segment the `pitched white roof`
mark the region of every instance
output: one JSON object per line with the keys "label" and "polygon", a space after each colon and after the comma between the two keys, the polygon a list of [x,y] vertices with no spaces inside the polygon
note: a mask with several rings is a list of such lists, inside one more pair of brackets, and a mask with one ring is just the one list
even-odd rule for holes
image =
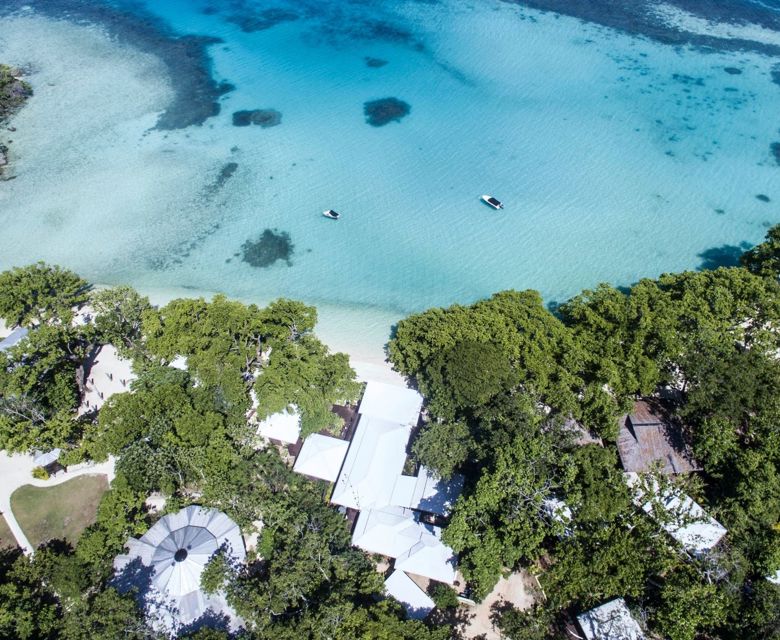
{"label": "pitched white roof", "polygon": [[291,444],[296,443],[300,435],[300,415],[295,408],[288,408],[281,412],[273,414],[261,421],[258,425],[257,433],[265,438],[280,441],[284,443]]}
{"label": "pitched white roof", "polygon": [[397,507],[387,507],[362,511],[358,517],[353,534],[352,543],[368,552],[381,554],[396,559],[395,568],[436,580],[453,584],[455,577],[455,558],[453,550],[440,541],[441,530],[437,527],[423,524],[417,521],[410,510]]}
{"label": "pitched white roof", "polygon": [[422,531],[410,512],[402,508],[386,506],[382,508],[363,510],[358,516],[352,536],[352,544],[361,548],[370,553],[375,553],[393,558],[400,556],[419,541]]}
{"label": "pitched white roof", "polygon": [[383,506],[390,504],[395,478],[401,474],[406,457],[406,447],[412,428],[410,424],[400,424],[369,416],[361,415],[340,474],[331,497],[331,502],[343,506],[360,510],[375,506]]}
{"label": "pitched white roof", "polygon": [[395,568],[411,573],[449,584],[453,584],[455,580],[455,574],[456,560],[454,551],[440,540],[441,530],[437,527],[420,524],[418,525],[425,531],[420,537],[419,541],[403,554],[396,558]]}
{"label": "pitched white roof", "polygon": [[718,521],[708,515],[702,507],[686,494],[670,489],[661,494],[657,483],[653,482],[650,488],[655,491],[654,497],[648,499],[640,485],[638,473],[626,473],[627,484],[634,489],[634,502],[653,517],[654,506],[658,505],[671,515],[670,519],[660,523],[661,527],[685,549],[696,557],[707,554],[728,532]]}
{"label": "pitched white roof", "polygon": [[37,451],[34,454],[33,461],[35,465],[44,467],[58,460],[62,450],[58,447],[47,452]]}
{"label": "pitched white roof", "polygon": [[379,382],[369,381],[367,385],[359,407],[359,412],[362,416],[371,417],[399,424],[415,426],[417,424],[423,400],[422,396],[416,391],[406,388]]}
{"label": "pitched white roof", "polygon": [[0,351],[6,351],[10,349],[20,342],[24,338],[26,337],[29,332],[27,328],[23,327],[17,327],[5,338],[0,341]]}
{"label": "pitched white roof", "polygon": [[425,618],[435,607],[434,601],[415,583],[402,571],[396,570],[391,575],[384,583],[386,593],[400,602],[406,611],[409,618],[421,620]]}
{"label": "pitched white roof", "polygon": [[142,586],[153,593],[147,601],[166,604],[167,619],[161,621],[167,628],[174,629],[198,619],[209,609],[234,617],[221,596],[209,596],[201,591],[200,578],[205,565],[218,549],[223,548],[237,563],[245,560],[245,551],[240,531],[237,525],[222,512],[193,505],[162,518],[139,539],[128,539],[129,554],[117,556],[114,562],[114,568],[118,573],[137,559],[145,566],[152,568],[151,583]]}
{"label": "pitched white roof", "polygon": [[347,441],[314,433],[310,435],[305,439],[295,463],[293,470],[298,473],[330,482],[336,482],[350,443]]}
{"label": "pitched white roof", "polygon": [[623,598],[617,598],[576,617],[587,640],[641,640],[645,638],[640,626],[631,614]]}
{"label": "pitched white roof", "polygon": [[451,511],[454,504],[463,489],[464,477],[458,474],[449,480],[438,478],[425,467],[420,467],[417,477],[401,475],[397,478],[391,498],[391,504],[424,511],[441,515],[446,515]]}

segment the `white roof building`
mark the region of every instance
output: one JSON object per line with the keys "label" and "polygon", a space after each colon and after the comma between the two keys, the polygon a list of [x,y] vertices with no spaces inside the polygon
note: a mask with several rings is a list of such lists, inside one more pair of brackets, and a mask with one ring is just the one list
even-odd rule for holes
{"label": "white roof building", "polygon": [[767,580],[768,580],[774,584],[779,585],[780,585],[780,570],[777,570],[774,574],[770,574],[767,578]]}
{"label": "white roof building", "polygon": [[401,475],[396,479],[391,498],[390,504],[423,511],[440,515],[448,515],[452,509],[463,488],[465,478],[459,473],[449,480],[438,478],[425,467],[420,467],[417,477]]}
{"label": "white roof building", "polygon": [[440,540],[441,529],[418,521],[410,510],[397,507],[388,506],[381,508],[364,510],[358,516],[351,543],[369,552],[387,556],[396,559],[395,567],[407,572],[450,584],[455,581],[455,553]]}
{"label": "white roof building", "polygon": [[373,417],[361,415],[339,477],[332,493],[331,500],[335,504],[359,510],[377,506],[384,506],[391,503],[395,479],[401,475],[406,458],[406,445],[410,437],[412,426],[408,424],[400,424]]}
{"label": "white roof building", "polygon": [[390,576],[384,583],[386,593],[400,602],[406,611],[409,618],[421,620],[425,618],[435,607],[434,601],[406,574],[402,571],[396,570]]}
{"label": "white roof building", "polygon": [[117,556],[113,564],[119,579],[124,571],[132,572],[134,560],[152,569],[150,575],[138,572],[141,584],[137,584],[143,597],[148,617],[169,631],[174,631],[199,619],[209,610],[218,615],[226,615],[236,629],[240,622],[221,594],[206,595],[201,589],[200,580],[204,568],[212,556],[221,548],[234,562],[245,561],[245,551],[239,527],[227,516],[216,510],[190,506],[178,512],[164,516],[139,539],[128,539],[129,554]]}
{"label": "white roof building", "polygon": [[349,447],[349,442],[347,441],[315,433],[308,436],[304,441],[293,468],[295,472],[311,477],[321,479],[330,482],[335,482],[338,476]]}
{"label": "white roof building", "polygon": [[0,341],[0,351],[5,351],[9,350],[15,346],[28,335],[29,331],[26,327],[17,327],[6,337]]}
{"label": "white roof building", "polygon": [[298,440],[300,436],[300,415],[295,407],[290,406],[283,411],[271,415],[259,422],[257,432],[261,436],[269,440],[273,440],[287,444],[295,444]]}
{"label": "white roof building", "polygon": [[47,452],[35,451],[33,455],[33,462],[36,466],[45,467],[57,461],[61,453],[61,448],[56,448]]}
{"label": "white roof building", "polygon": [[645,636],[638,622],[634,619],[623,598],[618,598],[577,616],[578,622],[587,640],[643,640]]}
{"label": "white roof building", "polygon": [[132,370],[132,362],[119,354],[113,345],[108,344],[99,348],[92,360],[86,375],[84,396],[79,411],[79,415],[95,410],[99,410],[108,399],[115,394],[130,391],[130,383],[138,378]]}
{"label": "white roof building", "polygon": [[697,558],[705,555],[715,547],[728,531],[717,521],[708,515],[702,507],[691,498],[681,492],[670,489],[661,494],[656,482],[652,482],[651,490],[655,492],[651,498],[647,498],[636,473],[626,473],[625,477],[628,484],[634,491],[634,502],[652,517],[656,518],[655,509],[660,508],[665,512],[660,523],[661,527],[687,551]]}
{"label": "white roof building", "polygon": [[377,418],[387,422],[411,426],[416,426],[422,406],[423,400],[422,396],[416,391],[406,388],[378,382],[370,381],[367,385],[359,407],[360,416],[371,418]]}

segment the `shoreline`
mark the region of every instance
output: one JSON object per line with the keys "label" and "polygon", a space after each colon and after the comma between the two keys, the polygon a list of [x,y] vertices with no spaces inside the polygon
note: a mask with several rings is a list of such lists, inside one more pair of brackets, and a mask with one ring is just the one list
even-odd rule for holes
{"label": "shoreline", "polygon": [[[384,346],[389,339],[392,325],[400,319],[376,309],[345,307],[312,304],[317,310],[318,319],[315,329],[316,336],[334,352],[342,352],[347,354],[359,380],[384,382],[398,386],[407,386],[405,378],[393,369],[391,364],[387,361],[384,351]],[[153,305],[163,306],[172,300],[180,298],[198,298],[211,299],[220,292],[195,290],[180,288],[159,288],[138,286],[134,288],[142,295],[147,296]],[[262,307],[273,300],[248,299],[226,296],[230,299],[237,300],[245,304],[255,304]],[[96,289],[110,288],[115,285],[93,284]],[[362,332],[354,331],[358,326],[362,328]]]}

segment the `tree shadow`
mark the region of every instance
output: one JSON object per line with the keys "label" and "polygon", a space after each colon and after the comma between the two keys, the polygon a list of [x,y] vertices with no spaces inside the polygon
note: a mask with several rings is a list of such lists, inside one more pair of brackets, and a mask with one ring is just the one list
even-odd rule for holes
{"label": "tree shadow", "polygon": [[698,254],[702,261],[697,268],[698,271],[713,270],[722,267],[735,267],[740,265],[740,258],[743,253],[754,246],[747,242],[742,242],[738,245],[723,245],[719,247],[712,247]]}

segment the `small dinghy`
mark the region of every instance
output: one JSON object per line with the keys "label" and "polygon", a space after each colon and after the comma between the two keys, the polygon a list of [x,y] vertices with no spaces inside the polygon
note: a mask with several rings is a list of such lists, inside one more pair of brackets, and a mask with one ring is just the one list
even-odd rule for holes
{"label": "small dinghy", "polygon": [[497,210],[504,208],[504,205],[499,200],[492,196],[488,195],[482,195],[480,200],[489,206]]}
{"label": "small dinghy", "polygon": [[333,210],[329,209],[330,210],[325,210],[322,215],[330,219],[337,220],[340,218],[340,214],[337,212]]}

